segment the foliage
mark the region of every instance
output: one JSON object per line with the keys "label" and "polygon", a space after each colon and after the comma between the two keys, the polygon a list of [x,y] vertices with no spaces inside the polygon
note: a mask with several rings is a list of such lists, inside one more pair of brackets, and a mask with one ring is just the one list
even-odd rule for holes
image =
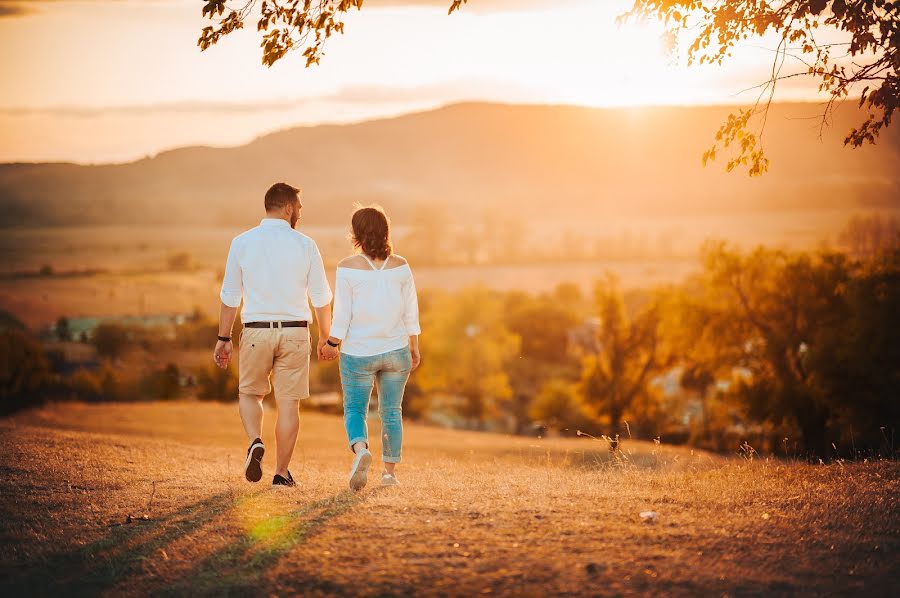
{"label": "foliage", "polygon": [[131,390],[121,379],[117,371],[108,365],[97,371],[89,371],[85,369],[79,369],[63,381],[61,391],[65,394],[66,398],[89,402],[103,402],[124,401],[133,397]]}
{"label": "foliage", "polygon": [[573,433],[578,429],[583,427],[589,420],[576,385],[569,382],[557,379],[550,379],[541,387],[529,409],[529,415],[534,421],[541,422],[552,428],[562,431],[569,431]]}
{"label": "foliage", "polygon": [[842,247],[846,249],[851,256],[858,259],[876,259],[880,255],[900,247],[900,223],[896,217],[884,218],[876,214],[868,216],[855,216],[850,219],[838,237],[838,241]]}
{"label": "foliage", "polygon": [[[844,143],[854,147],[875,142],[882,129],[890,125],[893,112],[900,104],[900,50],[900,4],[890,0],[782,0],[774,1],[744,0],[634,0],[634,6],[621,19],[655,18],[665,23],[668,37],[676,42],[685,36],[689,39],[686,54],[688,64],[724,64],[738,46],[751,39],[773,34],[779,39],[773,58],[770,78],[760,86],[760,95],[755,106],[732,113],[716,134],[715,143],[703,156],[704,163],[715,158],[720,144],[725,148],[737,146],[736,154],[725,164],[728,171],[738,166],[747,167],[751,176],[763,174],[769,166],[761,142],[767,111],[779,82],[788,78],[805,77],[813,79],[828,97],[822,120],[823,127],[836,104],[862,85],[858,104],[867,108],[869,116],[846,136]],[[759,115],[762,120],[759,133],[751,132],[749,120]],[[784,71],[787,60],[799,65],[795,71]],[[835,33],[841,42],[830,42]]]}
{"label": "foliage", "polygon": [[0,413],[5,414],[30,404],[35,404],[41,400],[39,393],[51,383],[51,376],[48,362],[41,345],[26,332],[18,329],[9,328],[0,330]]}
{"label": "foliage", "polygon": [[900,377],[900,362],[896,359],[900,328],[895,325],[900,285],[896,252],[871,265],[849,260],[846,255],[836,253],[798,254],[760,248],[745,255],[720,243],[707,246],[703,255],[709,289],[727,301],[729,314],[735,325],[728,334],[719,335],[711,341],[741,355],[732,364],[743,371],[736,390],[751,417],[760,422],[785,423],[798,427],[806,449],[816,456],[827,457],[832,443],[840,440],[838,431],[846,424],[868,422],[867,427],[855,429],[856,438],[871,441],[879,436],[872,419],[885,418],[881,425],[898,425],[895,385]]}
{"label": "foliage", "polygon": [[[307,67],[320,62],[326,41],[335,33],[344,34],[344,18],[351,9],[362,10],[363,0],[262,0],[247,0],[239,9],[227,9],[225,0],[204,0],[201,17],[210,19],[214,24],[203,28],[197,44],[203,52],[217,43],[221,38],[241,29],[259,4],[258,20],[256,24],[257,32],[261,35],[262,63],[270,67],[292,50],[302,51]],[[448,13],[458,10],[468,0],[452,0]]]}
{"label": "foliage", "polygon": [[0,310],[0,331],[13,330],[17,330],[21,332],[26,332],[27,328],[25,324],[14,315],[4,310]]}
{"label": "foliage", "polygon": [[422,314],[423,329],[429,332],[421,337],[423,361],[416,375],[418,384],[427,392],[443,392],[461,397],[462,402],[457,412],[473,425],[480,426],[497,412],[497,401],[509,398],[511,394],[510,382],[503,366],[518,355],[520,339],[505,327],[503,317],[503,304],[495,294],[485,288],[471,288],[454,295],[435,296],[429,309]]}
{"label": "foliage", "polygon": [[600,321],[597,333],[598,350],[584,358],[581,385],[584,401],[595,408],[598,414],[608,416],[611,429],[610,437],[619,433],[624,414],[639,395],[650,393],[648,386],[652,374],[660,369],[659,324],[659,314],[656,304],[651,304],[630,318],[626,312],[622,295],[617,280],[609,275],[605,280],[598,283],[595,292],[597,310]]}
{"label": "foliage", "polygon": [[173,399],[177,398],[182,394],[182,390],[180,382],[180,373],[177,365],[173,363],[169,363],[164,368],[157,370],[151,372],[142,378],[139,385],[139,393],[142,398],[155,399]]}
{"label": "foliage", "polygon": [[900,428],[900,402],[898,392],[900,385],[900,273],[900,249],[893,249],[862,265],[858,274],[851,279],[841,291],[846,316],[840,319],[833,328],[825,331],[825,342],[811,351],[810,360],[813,367],[823,370],[817,381],[829,395],[840,399],[837,408],[842,425],[839,429],[844,444],[858,442],[863,445],[874,446],[887,444],[887,437],[882,431]]}
{"label": "foliage", "polygon": [[209,365],[198,373],[197,378],[197,397],[206,400],[232,401],[236,399],[238,395],[238,377],[235,366],[223,370],[213,365]]}

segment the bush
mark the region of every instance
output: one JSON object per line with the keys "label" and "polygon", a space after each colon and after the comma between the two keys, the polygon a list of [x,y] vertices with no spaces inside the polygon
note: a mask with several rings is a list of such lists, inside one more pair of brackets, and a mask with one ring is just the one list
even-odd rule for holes
{"label": "bush", "polygon": [[119,357],[129,342],[129,332],[125,327],[115,324],[101,324],[95,329],[92,341],[100,357],[113,358]]}
{"label": "bush", "polygon": [[42,401],[41,392],[50,386],[52,379],[48,361],[40,344],[25,331],[13,329],[0,330],[0,414],[7,414],[27,406],[37,405]]}
{"label": "bush", "polygon": [[107,366],[98,371],[89,371],[85,369],[80,369],[63,381],[63,390],[66,391],[67,398],[89,402],[107,402],[128,400],[130,393],[128,386],[121,379],[114,368]]}
{"label": "bush", "polygon": [[178,367],[172,363],[168,363],[163,369],[152,372],[144,377],[139,384],[139,393],[141,398],[154,399],[176,399],[181,395],[180,374]]}
{"label": "bush", "polygon": [[588,422],[583,404],[574,385],[565,381],[552,379],[544,384],[534,400],[529,410],[529,414],[532,419],[560,431],[568,430],[573,432],[582,427]]}
{"label": "bush", "polygon": [[223,370],[213,365],[209,366],[198,374],[197,379],[198,388],[197,397],[201,399],[208,400],[231,401],[237,398],[238,394],[238,377],[233,363],[229,368]]}

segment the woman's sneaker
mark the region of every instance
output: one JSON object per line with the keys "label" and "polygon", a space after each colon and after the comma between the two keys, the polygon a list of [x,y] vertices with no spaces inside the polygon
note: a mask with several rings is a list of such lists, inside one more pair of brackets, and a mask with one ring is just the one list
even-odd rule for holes
{"label": "woman's sneaker", "polygon": [[253,482],[258,482],[262,477],[261,461],[265,451],[264,445],[260,438],[256,438],[251,444],[247,452],[247,457],[245,463],[245,476],[248,481]]}
{"label": "woman's sneaker", "polygon": [[274,486],[291,487],[295,487],[296,483],[293,478],[290,472],[288,470],[286,478],[278,474],[275,474],[272,484]]}
{"label": "woman's sneaker", "polygon": [[367,473],[372,461],[372,456],[368,449],[362,449],[355,457],[350,473],[349,480],[350,488],[355,491],[361,490],[366,485],[367,479]]}
{"label": "woman's sneaker", "polygon": [[399,486],[400,484],[398,480],[394,475],[390,473],[384,472],[381,479],[381,486]]}

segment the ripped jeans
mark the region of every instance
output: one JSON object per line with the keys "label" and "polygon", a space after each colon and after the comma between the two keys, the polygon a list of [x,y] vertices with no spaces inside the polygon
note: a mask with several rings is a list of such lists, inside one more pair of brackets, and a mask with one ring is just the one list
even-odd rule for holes
{"label": "ripped jeans", "polygon": [[356,442],[365,442],[368,448],[367,414],[373,386],[377,388],[379,414],[382,425],[382,445],[383,463],[399,463],[401,459],[402,432],[402,399],[411,369],[411,355],[408,346],[394,351],[372,356],[356,356],[340,354],[340,373],[343,391],[344,418],[345,428],[351,449]]}

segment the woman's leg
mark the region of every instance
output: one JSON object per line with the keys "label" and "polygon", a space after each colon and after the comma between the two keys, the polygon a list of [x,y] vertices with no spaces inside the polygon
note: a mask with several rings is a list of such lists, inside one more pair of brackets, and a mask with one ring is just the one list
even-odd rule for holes
{"label": "woman's leg", "polygon": [[378,394],[379,413],[382,425],[382,446],[383,460],[386,472],[393,474],[396,463],[400,463],[403,436],[402,421],[402,399],[411,369],[411,358],[408,348],[386,354],[382,370],[378,372],[376,379]]}
{"label": "woman's leg", "polygon": [[367,357],[358,357],[341,354],[340,359],[340,372],[343,394],[345,428],[350,448],[354,453],[361,448],[368,448],[367,417],[370,397],[375,379],[375,372],[373,367],[374,359]]}

